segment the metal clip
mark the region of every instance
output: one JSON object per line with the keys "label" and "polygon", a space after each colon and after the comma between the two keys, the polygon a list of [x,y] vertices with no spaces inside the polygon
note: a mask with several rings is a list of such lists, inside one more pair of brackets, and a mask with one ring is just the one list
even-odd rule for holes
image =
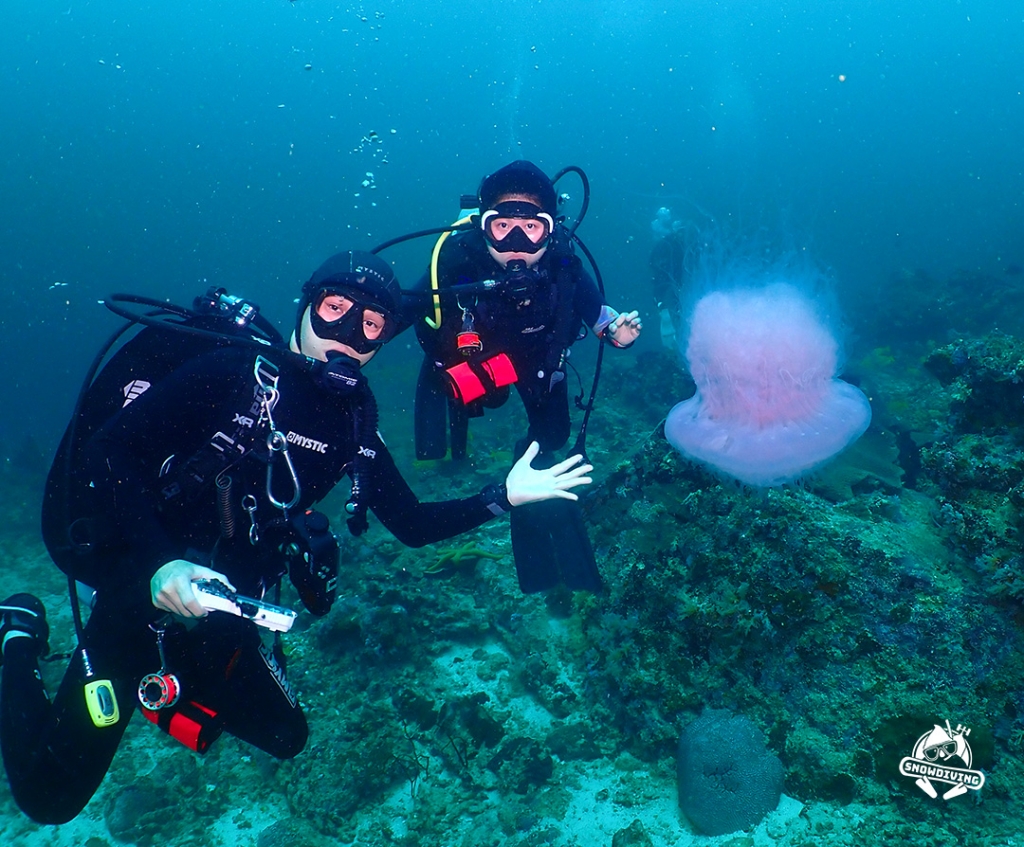
{"label": "metal clip", "polygon": [[[261,357],[257,357],[254,374],[261,391],[261,413],[268,423],[270,431],[267,437],[268,456],[266,480],[266,493],[269,501],[276,508],[286,511],[296,506],[301,497],[301,488],[296,471],[288,451],[287,439],[277,428],[272,416],[272,411],[280,396],[276,386],[277,378],[276,374],[268,376],[260,364],[273,365]],[[273,494],[272,485],[274,458],[276,453],[281,453],[285,461],[293,487],[293,496],[287,501],[278,500]]]}
{"label": "metal clip", "polygon": [[[272,505],[281,510],[286,511],[294,507],[299,501],[301,494],[300,484],[288,450],[286,437],[279,431],[275,429],[267,436],[267,444],[270,455],[268,459],[266,479],[266,490],[267,496]],[[281,453],[285,461],[293,487],[293,496],[287,501],[281,501],[275,498],[272,490],[273,460],[275,453]]]}
{"label": "metal clip", "polygon": [[247,494],[242,499],[241,503],[244,510],[248,513],[251,524],[248,536],[251,545],[255,546],[259,540],[259,536],[258,525],[255,518],[255,514],[257,507],[257,501],[253,495]]}
{"label": "metal clip", "polygon": [[156,624],[150,623],[149,627],[156,635],[158,649],[160,660],[160,669],[158,673],[162,674],[166,672],[167,668],[164,646],[165,627],[160,624]]}
{"label": "metal clip", "polygon": [[462,304],[461,300],[457,299],[457,303],[462,313],[462,321],[461,330],[457,335],[456,344],[458,351],[465,356],[469,356],[484,349],[479,333],[476,332],[474,315],[470,307]]}

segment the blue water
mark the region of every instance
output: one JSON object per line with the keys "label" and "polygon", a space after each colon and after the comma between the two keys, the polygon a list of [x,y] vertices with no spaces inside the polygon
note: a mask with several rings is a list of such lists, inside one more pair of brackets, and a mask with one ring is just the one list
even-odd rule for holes
{"label": "blue water", "polygon": [[[6,4],[0,35],[0,306],[6,398],[0,406],[0,436],[15,444],[27,431],[52,444],[94,348],[115,324],[95,301],[115,289],[186,300],[213,282],[256,297],[277,320],[288,322],[295,288],[331,251],[370,246],[401,232],[447,222],[484,173],[516,157],[530,157],[552,173],[569,162],[584,166],[593,183],[592,211],[581,234],[597,248],[612,299],[652,311],[644,290],[650,218],[663,202],[685,219],[789,229],[848,290],[878,289],[897,268],[999,270],[1008,263],[1021,263],[1024,181],[1018,140],[1024,135],[1024,14],[1017,3],[908,0],[821,2],[619,2],[514,0],[493,4],[253,0],[225,3],[38,2]],[[428,242],[389,252],[408,284],[422,271]]]}

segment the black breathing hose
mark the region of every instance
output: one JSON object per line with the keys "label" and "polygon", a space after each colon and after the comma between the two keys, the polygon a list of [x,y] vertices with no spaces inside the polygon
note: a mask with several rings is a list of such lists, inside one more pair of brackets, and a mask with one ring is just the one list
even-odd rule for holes
{"label": "black breathing hose", "polygon": [[347,524],[353,536],[360,536],[368,527],[365,504],[361,501],[364,494],[364,481],[367,475],[370,456],[367,454],[369,439],[379,428],[379,413],[374,395],[364,383],[361,387],[359,400],[354,409],[354,426],[357,450],[352,465],[352,485],[350,495],[345,508],[349,516]]}

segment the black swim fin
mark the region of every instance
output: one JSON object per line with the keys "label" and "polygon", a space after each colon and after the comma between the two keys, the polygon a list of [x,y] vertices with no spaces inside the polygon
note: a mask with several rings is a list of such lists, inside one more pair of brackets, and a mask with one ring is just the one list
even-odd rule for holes
{"label": "black swim fin", "polygon": [[510,524],[513,553],[520,587],[524,593],[534,593],[550,589],[562,584],[572,590],[600,591],[602,583],[578,502],[564,499],[556,499],[517,507],[510,512]]}
{"label": "black swim fin", "polygon": [[436,369],[428,356],[422,363],[416,387],[414,414],[414,429],[416,458],[420,460],[444,459],[448,449],[446,427],[449,402],[442,374]]}

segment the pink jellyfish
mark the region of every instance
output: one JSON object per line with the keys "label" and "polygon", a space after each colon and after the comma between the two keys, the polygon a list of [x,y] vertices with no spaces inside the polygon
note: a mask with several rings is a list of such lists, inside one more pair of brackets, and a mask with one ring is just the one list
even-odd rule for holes
{"label": "pink jellyfish", "polygon": [[748,484],[763,487],[782,485],[815,470],[861,436],[871,421],[870,402],[859,389],[835,377],[841,360],[839,343],[819,315],[814,302],[789,283],[773,283],[763,287],[712,291],[697,302],[691,317],[685,357],[697,388],[696,395],[672,408],[665,425],[666,439],[684,455]]}

